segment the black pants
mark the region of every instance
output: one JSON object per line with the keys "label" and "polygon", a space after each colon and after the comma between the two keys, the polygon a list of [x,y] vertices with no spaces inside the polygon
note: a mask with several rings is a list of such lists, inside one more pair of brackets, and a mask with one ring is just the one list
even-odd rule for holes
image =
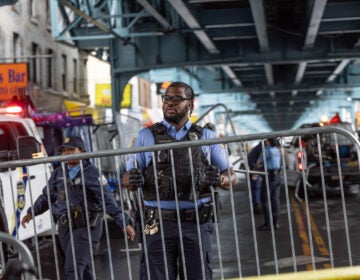
{"label": "black pants", "polygon": [[[280,174],[272,174],[268,176],[271,207],[272,216],[274,222],[277,222],[280,214],[280,205],[281,183],[281,178]],[[268,202],[268,193],[266,183],[266,178],[264,177],[262,182],[261,195],[261,200],[264,213],[265,223],[265,224],[270,225],[270,212]]]}
{"label": "black pants", "polygon": [[[203,260],[201,259],[198,236],[197,227],[195,221],[189,222],[182,222],[181,226],[183,241],[185,258],[185,264],[183,264],[181,253],[178,225],[176,221],[169,221],[163,220],[164,229],[165,247],[169,279],[185,279],[183,267],[186,266],[187,280],[195,280],[204,279],[208,280],[212,279],[212,271],[211,266],[212,250],[211,246],[212,244],[213,222],[210,221],[200,225],[200,229],[202,241]],[[149,265],[149,271],[151,279],[166,279],[166,268],[164,260],[163,249],[160,229],[155,235],[146,235],[146,242]],[[145,247],[142,254],[140,273],[140,280],[148,279],[145,258]],[[205,275],[203,275],[201,261],[204,263]]]}
{"label": "black pants", "polygon": [[[75,279],[75,273],[77,273],[78,279],[81,280],[94,279],[92,271],[90,250],[89,241],[88,231],[87,227],[77,228],[73,228],[73,234],[75,254],[76,268],[76,272],[75,269],[74,262],[72,252],[72,248],[69,228],[68,224],[59,224],[59,239],[61,247],[65,257],[65,280],[71,280]],[[91,231],[92,245],[96,244],[100,239],[100,231],[96,228],[92,228]]]}

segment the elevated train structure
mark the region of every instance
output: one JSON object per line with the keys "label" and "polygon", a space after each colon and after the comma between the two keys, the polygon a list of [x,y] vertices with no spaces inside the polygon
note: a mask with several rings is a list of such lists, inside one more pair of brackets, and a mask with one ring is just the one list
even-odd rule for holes
{"label": "elevated train structure", "polygon": [[353,104],[359,97],[359,77],[360,31],[358,27],[360,0],[273,0],[269,1],[253,0],[176,0],[160,1],[156,0],[88,1],[51,0],[52,33],[54,38],[74,45],[108,60],[111,65],[113,110],[119,110],[123,89],[130,78],[136,75],[142,75],[154,83],[180,79],[191,84],[199,95],[200,110],[205,111],[210,105],[205,101],[230,97],[229,106],[238,125],[252,129],[257,128],[259,132],[295,128],[304,123],[317,122],[322,114],[331,115],[337,111],[347,110],[351,115],[351,123],[354,119]]}

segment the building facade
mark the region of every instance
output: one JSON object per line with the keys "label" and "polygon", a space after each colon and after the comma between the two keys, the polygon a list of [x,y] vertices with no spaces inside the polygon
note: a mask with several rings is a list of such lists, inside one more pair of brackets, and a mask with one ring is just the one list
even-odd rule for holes
{"label": "building facade", "polygon": [[35,107],[38,112],[62,112],[67,110],[63,100],[74,100],[86,104],[90,102],[87,87],[87,68],[88,54],[81,51],[71,44],[56,42],[52,36],[51,31],[51,22],[49,1],[37,0],[20,0],[14,5],[0,6],[0,63],[11,63],[24,62],[28,63],[28,77],[29,81],[27,91]]}

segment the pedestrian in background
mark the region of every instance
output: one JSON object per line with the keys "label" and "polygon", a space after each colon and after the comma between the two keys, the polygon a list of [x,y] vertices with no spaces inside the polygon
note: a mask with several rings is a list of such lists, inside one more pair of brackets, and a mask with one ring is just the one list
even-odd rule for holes
{"label": "pedestrian in background", "polygon": [[[133,156],[128,162],[127,167],[128,171],[123,178],[123,183],[129,190],[135,190],[139,187],[143,187],[143,201],[144,207],[146,248],[144,249],[140,275],[141,279],[149,279],[145,267],[145,249],[147,250],[149,269],[151,279],[166,279],[166,267],[168,271],[169,279],[197,279],[212,279],[211,258],[212,252],[213,214],[213,204],[211,192],[211,186],[226,189],[235,184],[235,174],[227,160],[226,152],[221,145],[210,145],[209,147],[199,146],[192,148],[192,163],[189,157],[188,148],[173,149],[173,160],[176,167],[175,174],[172,173],[170,150],[156,151],[155,162],[152,162],[152,152],[144,152],[136,154],[136,165]],[[140,131],[135,143],[135,147],[152,146],[157,144],[215,138],[216,136],[214,131],[192,124],[189,119],[194,106],[194,92],[190,86],[182,82],[174,82],[168,86],[165,93],[162,97],[164,118],[162,122]],[[164,263],[162,236],[160,228],[158,206],[161,208],[167,264]],[[198,207],[203,258],[200,253],[195,207]],[[193,196],[191,170],[193,164],[197,196],[197,206]],[[177,196],[181,220],[181,229],[178,226],[175,196]],[[159,186],[160,205],[158,205],[156,187]],[[181,243],[184,247],[184,264],[181,255]],[[154,165],[156,168],[158,181],[155,183],[154,172]],[[205,275],[202,274],[202,261],[205,269]],[[180,240],[179,230],[184,240]],[[185,264],[186,270],[186,277],[183,269]],[[174,178],[176,182],[176,188],[174,184]]]}
{"label": "pedestrian in background", "polygon": [[[250,174],[250,180],[251,192],[252,198],[253,210],[255,214],[261,214],[262,212],[261,201],[261,188],[262,178],[260,175],[256,174]],[[258,170],[257,161],[259,158],[262,152],[262,145],[261,140],[257,145],[252,148],[247,156],[249,169],[253,171],[254,170]]]}
{"label": "pedestrian in background", "polygon": [[[100,184],[101,176],[98,169],[88,160],[83,160],[84,183],[80,170],[80,160],[76,159],[66,161],[64,175],[61,165],[56,168],[51,175],[48,182],[51,202],[48,201],[47,187],[44,187],[42,195],[35,201],[33,208],[35,216],[42,214],[51,207],[54,218],[58,225],[59,237],[60,244],[65,257],[65,279],[70,280],[75,279],[75,273],[78,279],[92,279],[91,259],[88,232],[85,211],[88,211],[89,215],[91,234],[91,239],[93,243],[99,242],[100,237],[98,228],[101,226],[103,209],[102,206],[101,183]],[[123,229],[122,211],[108,188],[103,188],[106,212],[113,217],[117,225]],[[81,153],[85,151],[83,139],[77,136],[68,136],[64,141],[60,149],[61,155],[73,155]],[[71,227],[73,235],[75,252],[76,266],[76,272],[74,267],[68,215],[67,200],[70,207]],[[125,214],[126,235],[133,241],[135,237],[135,232],[130,223],[129,217]],[[32,211],[30,207],[21,222],[23,227],[33,218]],[[88,209],[85,209],[83,186],[85,184]],[[64,179],[66,182],[68,196],[66,196]]]}
{"label": "pedestrian in background", "polygon": [[[281,176],[280,172],[281,160],[281,154],[278,141],[276,138],[273,138],[265,140],[265,157],[267,168],[267,174],[263,176],[261,192],[261,198],[264,215],[265,223],[258,228],[260,230],[271,230],[270,216],[270,212],[269,207],[271,208],[272,218],[273,224],[275,229],[279,229],[280,202],[281,186]],[[264,165],[264,158],[262,153],[258,159],[258,165]],[[268,204],[268,192],[269,190],[271,205],[269,206]],[[267,181],[265,177],[267,175],[269,186],[267,190]]]}

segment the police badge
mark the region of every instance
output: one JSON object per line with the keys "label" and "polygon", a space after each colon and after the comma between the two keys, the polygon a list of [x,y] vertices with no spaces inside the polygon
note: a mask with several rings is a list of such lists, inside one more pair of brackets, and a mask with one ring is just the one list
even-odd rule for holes
{"label": "police badge", "polygon": [[192,141],[198,140],[198,135],[196,133],[192,132],[190,132],[189,135],[189,139]]}

